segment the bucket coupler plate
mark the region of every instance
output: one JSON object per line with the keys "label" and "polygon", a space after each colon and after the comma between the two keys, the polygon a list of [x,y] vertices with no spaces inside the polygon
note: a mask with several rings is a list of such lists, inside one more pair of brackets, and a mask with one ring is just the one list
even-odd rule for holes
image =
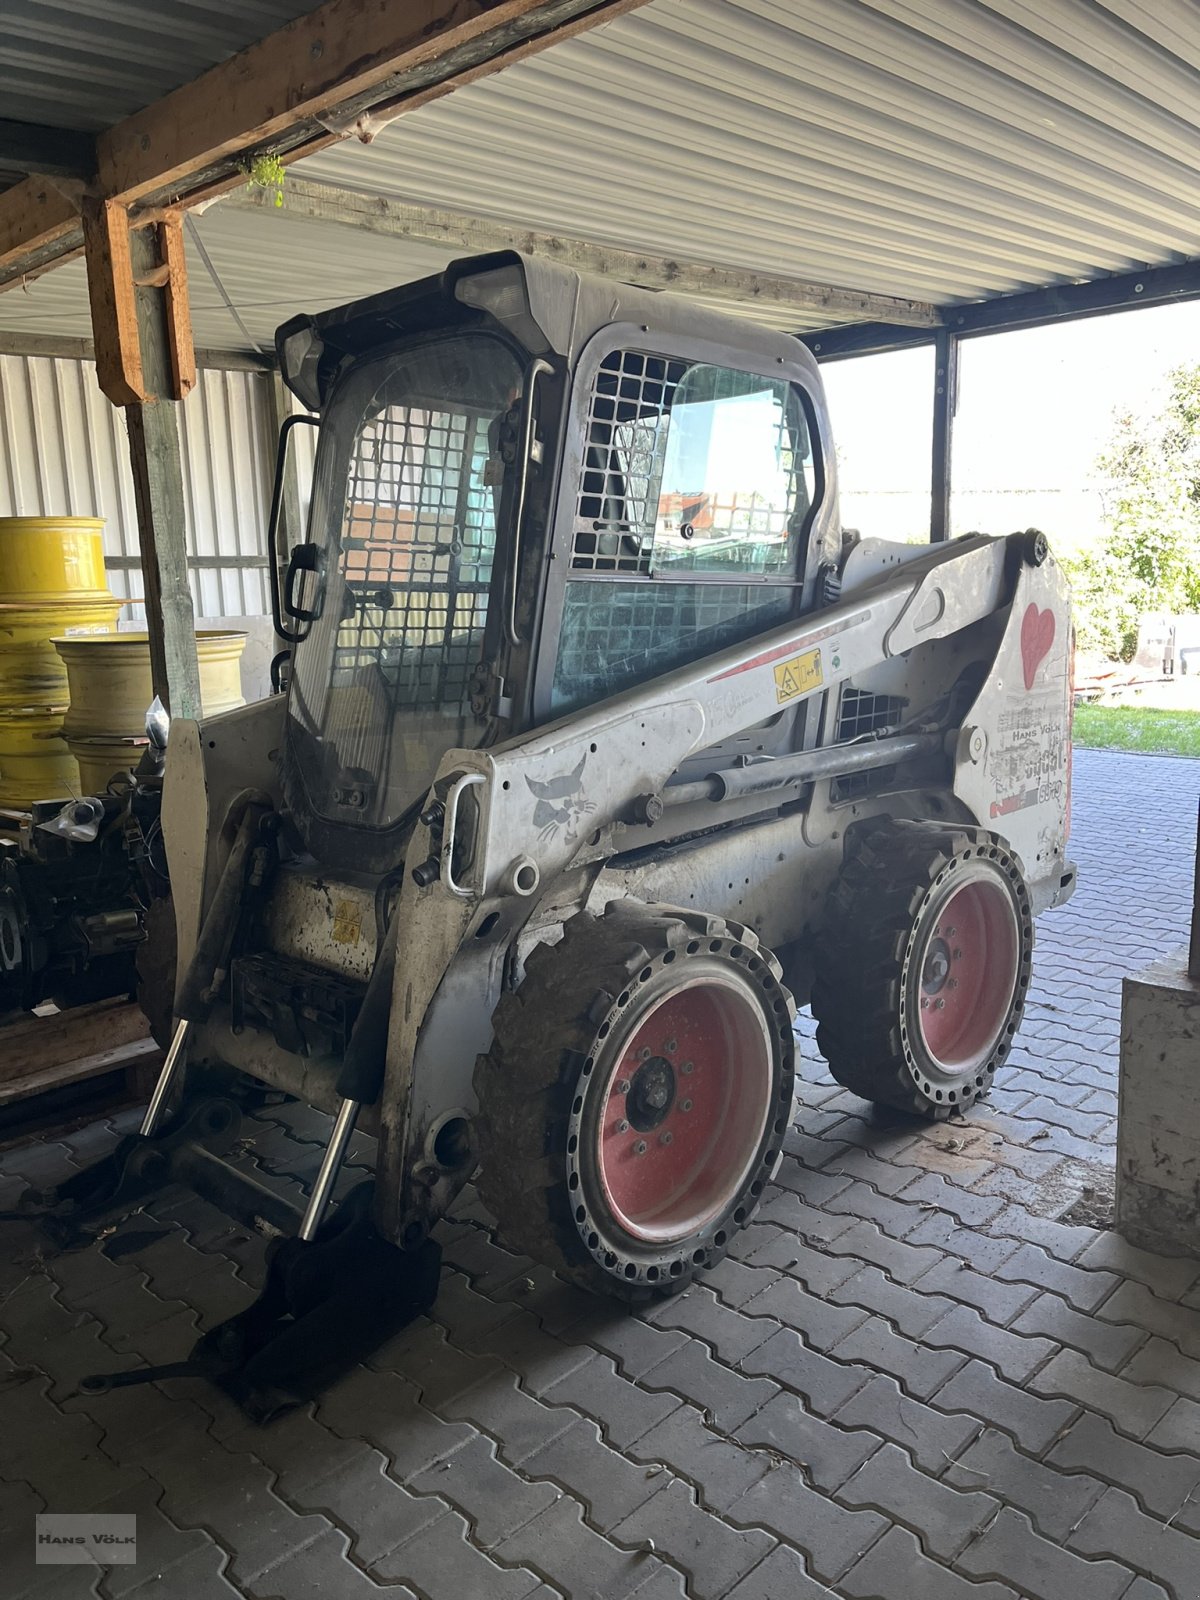
{"label": "bucket coupler plate", "polygon": [[253,1304],[202,1335],[186,1361],[81,1379],[81,1392],[96,1394],[117,1387],[179,1377],[204,1377],[222,1387],[254,1422],[263,1423],[315,1397],[329,1383],[430,1307],[436,1298],[441,1268],[441,1247],[431,1240],[405,1252],[381,1237],[371,1218],[373,1180],[355,1187],[311,1242],[292,1237],[275,1241],[270,1248],[266,1283]]}
{"label": "bucket coupler plate", "polygon": [[238,1137],[241,1118],[239,1108],[229,1099],[208,1096],[181,1107],[169,1130],[150,1139],[139,1134],[127,1134],[110,1153],[49,1191],[27,1189],[19,1200],[19,1214],[37,1222],[60,1248],[78,1248],[91,1242],[95,1236],[88,1226],[114,1211],[134,1203],[182,1175],[178,1166],[193,1151],[217,1158],[218,1152],[229,1149]]}

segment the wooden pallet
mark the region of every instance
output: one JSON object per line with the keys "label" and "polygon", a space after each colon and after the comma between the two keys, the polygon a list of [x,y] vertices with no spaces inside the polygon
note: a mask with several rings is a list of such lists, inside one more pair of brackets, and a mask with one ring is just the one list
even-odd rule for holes
{"label": "wooden pallet", "polygon": [[123,1069],[131,1096],[145,1098],[148,1094],[163,1053],[150,1035],[148,1022],[138,1005],[121,998],[46,1014],[25,1015],[0,1025],[0,1108],[46,1091]]}

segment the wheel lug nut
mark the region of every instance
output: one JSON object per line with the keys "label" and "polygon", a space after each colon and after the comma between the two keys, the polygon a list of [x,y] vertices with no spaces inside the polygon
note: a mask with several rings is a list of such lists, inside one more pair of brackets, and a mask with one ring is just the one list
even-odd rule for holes
{"label": "wheel lug nut", "polygon": [[948,938],[953,938],[956,934],[956,928],[951,926],[945,929],[945,936]]}
{"label": "wheel lug nut", "polygon": [[939,997],[935,1003],[936,1009],[944,1009],[945,1005],[945,1001]]}
{"label": "wheel lug nut", "polygon": [[689,1098],[681,1101],[680,1108],[682,1112],[688,1112],[692,1109],[693,1101]]}
{"label": "wheel lug nut", "polygon": [[630,1081],[626,1079],[622,1079],[616,1085],[618,1093],[622,1095],[628,1095],[630,1091],[631,1085]]}
{"label": "wheel lug nut", "polygon": [[928,1009],[929,1005],[929,1002],[927,998],[921,998],[921,1009]]}
{"label": "wheel lug nut", "polygon": [[673,1140],[673,1134],[669,1129],[663,1131],[660,1135],[660,1143],[665,1146],[671,1144]]}
{"label": "wheel lug nut", "polygon": [[650,1059],[651,1052],[649,1047],[641,1047],[638,1052],[638,1058],[644,1061]]}
{"label": "wheel lug nut", "polygon": [[958,981],[952,978],[947,981],[947,988],[953,989],[958,987]]}
{"label": "wheel lug nut", "polygon": [[640,1156],[644,1155],[647,1150],[647,1144],[645,1140],[638,1140],[633,1147],[635,1155]]}
{"label": "wheel lug nut", "polygon": [[961,960],[963,955],[961,948],[955,948],[952,953],[954,960]]}
{"label": "wheel lug nut", "polygon": [[672,1038],[664,1044],[664,1050],[666,1054],[674,1054],[678,1047],[676,1039]]}
{"label": "wheel lug nut", "polygon": [[681,1070],[683,1074],[691,1074],[694,1069],[694,1064],[690,1060],[686,1060],[681,1065]]}
{"label": "wheel lug nut", "polygon": [[629,1122],[623,1119],[617,1123],[617,1132],[621,1134],[627,1133],[629,1130]]}

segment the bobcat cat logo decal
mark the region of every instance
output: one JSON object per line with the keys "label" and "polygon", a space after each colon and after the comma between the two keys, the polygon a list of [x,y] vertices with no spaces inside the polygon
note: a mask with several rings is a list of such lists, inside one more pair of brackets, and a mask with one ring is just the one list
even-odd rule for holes
{"label": "bobcat cat logo decal", "polygon": [[575,844],[578,840],[578,826],[580,819],[595,811],[595,804],[579,797],[587,756],[585,752],[574,771],[540,782],[526,776],[526,783],[536,799],[532,820],[539,831],[539,839],[543,844],[554,838],[561,827],[566,844]]}

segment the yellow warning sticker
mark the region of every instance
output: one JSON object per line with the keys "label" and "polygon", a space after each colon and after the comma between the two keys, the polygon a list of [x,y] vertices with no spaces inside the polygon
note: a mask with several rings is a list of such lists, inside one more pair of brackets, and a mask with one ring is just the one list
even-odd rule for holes
{"label": "yellow warning sticker", "polygon": [[822,685],[823,679],[820,649],[814,649],[777,664],[774,669],[777,697],[779,703],[786,703]]}
{"label": "yellow warning sticker", "polygon": [[357,903],[349,899],[343,899],[335,902],[331,937],[334,943],[353,944],[357,943],[360,935],[362,910]]}

